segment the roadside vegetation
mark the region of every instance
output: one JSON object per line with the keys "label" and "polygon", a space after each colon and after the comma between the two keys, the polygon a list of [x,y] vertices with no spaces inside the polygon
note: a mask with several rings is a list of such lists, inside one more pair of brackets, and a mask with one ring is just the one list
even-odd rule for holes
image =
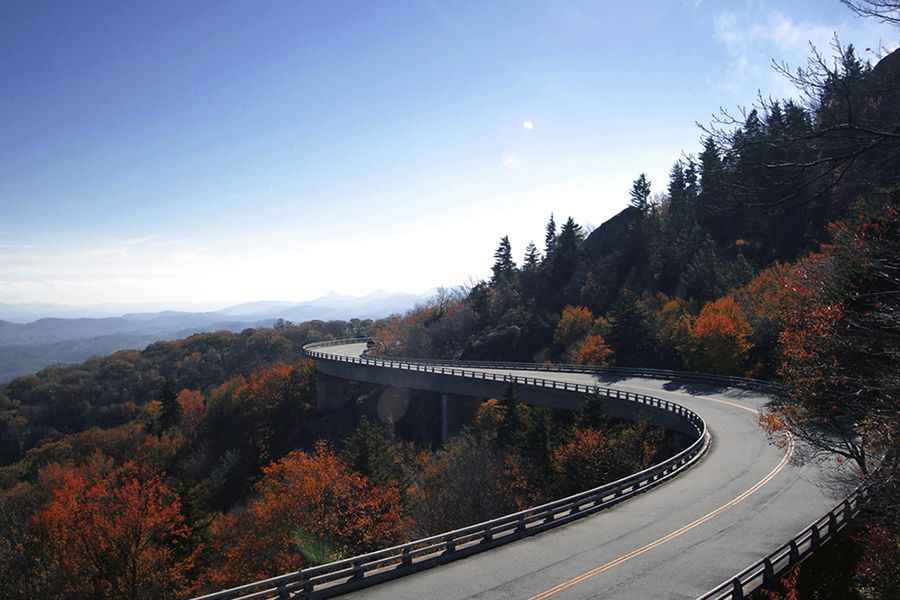
{"label": "roadside vegetation", "polygon": [[[21,377],[0,388],[0,598],[179,598],[289,571],[501,515],[604,483],[644,468],[678,450],[669,434],[651,425],[613,422],[589,404],[574,414],[518,403],[516,389],[482,403],[470,424],[442,445],[414,442],[350,410],[351,426],[315,412],[315,366],[300,356],[304,342],[350,336],[373,336],[377,353],[393,356],[576,363],[603,366],[647,366],[779,380],[789,391],[763,414],[759,424],[774,435],[790,430],[815,457],[853,468],[851,485],[873,485],[875,498],[855,527],[762,595],[768,598],[897,598],[900,567],[900,207],[900,53],[894,51],[873,66],[836,41],[831,56],[815,53],[799,71],[776,65],[798,86],[799,100],[764,99],[738,114],[724,112],[706,127],[699,151],[676,162],[666,183],[636,176],[627,209],[587,235],[573,219],[549,218],[540,247],[532,242],[518,262],[505,235],[496,247],[491,279],[440,293],[423,307],[380,321],[279,323],[275,328],[199,335]],[[894,2],[846,2],[857,10],[900,23]]]}

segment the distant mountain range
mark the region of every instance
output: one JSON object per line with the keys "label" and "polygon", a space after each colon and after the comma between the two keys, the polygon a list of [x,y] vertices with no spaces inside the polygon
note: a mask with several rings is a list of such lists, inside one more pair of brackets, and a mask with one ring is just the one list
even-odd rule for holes
{"label": "distant mountain range", "polygon": [[[141,348],[154,341],[181,338],[198,332],[228,330],[240,331],[249,327],[270,327],[278,318],[296,322],[322,320],[376,319],[403,312],[426,300],[431,294],[390,293],[379,291],[360,297],[332,294],[306,302],[263,301],[240,304],[212,311],[198,312],[167,310],[155,312],[133,312],[115,316],[88,316],[105,313],[110,307],[80,307],[45,304],[0,304],[0,383],[56,363],[70,363],[128,348]],[[23,322],[23,316],[40,314],[44,317]]]}

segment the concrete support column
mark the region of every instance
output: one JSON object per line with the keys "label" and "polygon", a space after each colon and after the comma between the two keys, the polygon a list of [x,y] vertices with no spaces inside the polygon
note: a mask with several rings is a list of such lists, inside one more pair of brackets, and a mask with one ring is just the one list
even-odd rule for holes
{"label": "concrete support column", "polygon": [[318,412],[323,413],[334,411],[343,407],[348,403],[349,399],[348,389],[349,381],[319,372],[317,375],[316,385],[317,407]]}

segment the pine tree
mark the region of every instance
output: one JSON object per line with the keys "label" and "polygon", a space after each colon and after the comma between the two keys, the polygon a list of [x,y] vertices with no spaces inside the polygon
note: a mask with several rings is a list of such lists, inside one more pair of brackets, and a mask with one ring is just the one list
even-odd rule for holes
{"label": "pine tree", "polygon": [[638,209],[643,213],[646,213],[649,207],[649,199],[651,192],[651,184],[644,173],[641,173],[639,177],[634,182],[630,194],[630,205]]}
{"label": "pine tree", "polygon": [[684,175],[684,165],[682,161],[678,159],[671,169],[668,189],[670,204],[670,221],[676,229],[684,226],[687,203],[687,185]]}
{"label": "pine tree", "polygon": [[526,247],[526,249],[523,264],[523,271],[532,272],[536,272],[539,266],[539,259],[538,252],[534,243],[530,241]]}
{"label": "pine tree", "polygon": [[544,262],[548,263],[552,261],[553,256],[555,252],[557,241],[557,229],[554,217],[555,216],[551,213],[549,220],[546,226],[544,258]]}
{"label": "pine tree", "polygon": [[572,217],[569,217],[561,229],[557,244],[557,253],[561,255],[566,255],[567,258],[573,258],[577,251],[580,244],[583,238],[582,228],[576,223]]}
{"label": "pine tree", "polygon": [[539,277],[540,259],[535,244],[529,241],[525,254],[520,278],[521,288],[525,297],[533,299],[537,297],[539,285]]}
{"label": "pine tree", "polygon": [[606,338],[615,351],[616,365],[627,366],[640,366],[652,363],[653,358],[650,354],[649,342],[652,338],[652,331],[649,324],[647,315],[640,305],[636,296],[629,289],[623,289],[616,305],[610,315],[610,328]]}
{"label": "pine tree", "polygon": [[726,200],[725,195],[724,176],[722,159],[715,141],[712,137],[706,137],[703,141],[703,149],[699,156],[700,184],[701,189],[697,199],[697,216],[699,223],[719,239],[723,239],[726,235],[723,224]]}
{"label": "pine tree", "polygon": [[686,197],[689,207],[693,208],[696,204],[696,200],[699,194],[699,181],[698,177],[697,164],[693,157],[689,155],[684,171],[685,189]]}
{"label": "pine tree", "polygon": [[512,256],[511,245],[508,236],[503,236],[494,255],[495,261],[492,269],[493,273],[492,284],[496,286],[500,284],[513,282],[516,270],[516,266]]}
{"label": "pine tree", "polygon": [[505,391],[500,403],[503,408],[504,420],[498,429],[497,436],[498,443],[507,448],[520,448],[524,445],[527,426],[527,420],[523,418],[523,407],[519,401],[518,389],[516,383],[510,383]]}
{"label": "pine tree", "polygon": [[576,224],[573,218],[569,217],[560,232],[556,244],[554,260],[551,267],[549,285],[559,296],[574,274],[577,267],[581,243],[584,238],[580,226]]}

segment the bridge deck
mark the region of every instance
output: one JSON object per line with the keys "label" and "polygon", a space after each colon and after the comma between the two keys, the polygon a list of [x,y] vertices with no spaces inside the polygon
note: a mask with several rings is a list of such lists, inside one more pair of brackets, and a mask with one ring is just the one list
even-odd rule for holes
{"label": "bridge deck", "polygon": [[[436,598],[449,600],[488,599],[695,598],[772,550],[832,507],[838,498],[826,491],[821,470],[814,465],[796,466],[787,461],[785,450],[771,445],[757,424],[755,411],[769,399],[760,393],[734,389],[716,390],[700,385],[687,388],[664,381],[640,378],[604,380],[590,374],[479,369],[568,382],[604,385],[673,400],[703,416],[713,436],[712,446],[701,462],[665,485],[593,516],[477,555],[342,596],[370,600],[394,600]],[[365,345],[351,344],[316,349],[334,355],[359,356]]]}

